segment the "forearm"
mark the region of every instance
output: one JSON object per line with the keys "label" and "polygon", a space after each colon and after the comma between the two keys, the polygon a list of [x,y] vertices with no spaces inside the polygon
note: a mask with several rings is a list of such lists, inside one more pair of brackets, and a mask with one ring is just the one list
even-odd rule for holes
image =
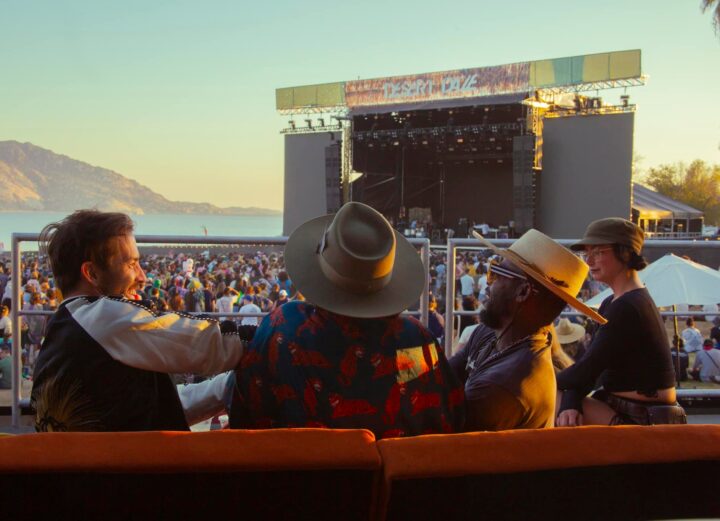
{"label": "forearm", "polygon": [[188,425],[192,425],[208,419],[216,415],[225,412],[230,399],[234,383],[234,373],[230,371],[203,382],[176,386]]}

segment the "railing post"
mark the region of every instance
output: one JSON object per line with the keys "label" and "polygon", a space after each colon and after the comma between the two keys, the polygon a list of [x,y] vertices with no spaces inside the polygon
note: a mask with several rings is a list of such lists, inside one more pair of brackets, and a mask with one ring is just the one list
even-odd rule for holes
{"label": "railing post", "polygon": [[424,288],[421,297],[420,307],[421,315],[421,322],[426,328],[429,327],[429,295],[430,291],[429,287],[430,279],[429,275],[430,267],[430,243],[429,239],[424,239],[421,248],[421,259],[424,267],[425,275],[425,279]]}
{"label": "railing post", "polygon": [[452,355],[454,310],[455,298],[455,277],[454,279],[456,265],[455,260],[455,242],[453,238],[448,238],[447,243],[446,266],[446,286],[445,319],[445,353],[448,358]]}
{"label": "railing post", "polygon": [[12,305],[11,318],[13,331],[12,332],[12,388],[11,392],[12,396],[12,404],[11,408],[12,414],[11,423],[12,429],[18,429],[20,425],[20,404],[22,385],[22,376],[21,372],[22,358],[22,345],[21,318],[19,312],[22,305],[21,294],[22,279],[20,251],[20,239],[18,234],[12,233]]}

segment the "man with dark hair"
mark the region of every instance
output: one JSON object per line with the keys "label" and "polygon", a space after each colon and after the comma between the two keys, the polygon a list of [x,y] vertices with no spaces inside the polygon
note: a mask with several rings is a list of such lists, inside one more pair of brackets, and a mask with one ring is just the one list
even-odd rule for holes
{"label": "man with dark hair", "polygon": [[552,323],[567,303],[599,322],[606,322],[601,316],[575,299],[588,272],[588,266],[568,250],[536,230],[529,230],[507,250],[498,249],[475,232],[484,245],[502,257],[502,261],[491,261],[487,275],[488,288],[485,308],[480,312],[481,325],[477,327],[466,346],[450,359],[450,365],[465,384],[467,411],[466,430],[499,430],[552,427],[554,422],[556,385],[551,355],[552,335]]}
{"label": "man with dark hair", "polygon": [[222,390],[226,379],[218,378],[193,391],[191,399],[182,402],[168,373],[192,373],[211,375],[235,368],[242,354],[242,342],[237,334],[223,334],[217,321],[193,318],[184,314],[171,313],[160,316],[135,301],[136,290],[146,282],[145,274],[139,264],[139,254],[133,235],[133,224],[127,215],[80,209],[60,222],[48,225],[41,234],[41,247],[46,251],[57,283],[65,298],[48,325],[46,337],[36,364],[31,401],[36,411],[36,430],[41,431],[99,430],[112,431],[145,430],[188,430],[188,423],[214,415],[216,410],[204,410]]}

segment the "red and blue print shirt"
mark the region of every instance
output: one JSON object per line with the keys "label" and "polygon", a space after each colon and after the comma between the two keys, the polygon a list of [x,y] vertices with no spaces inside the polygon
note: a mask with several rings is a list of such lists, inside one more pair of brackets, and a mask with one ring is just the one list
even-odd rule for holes
{"label": "red and blue print shirt", "polygon": [[284,305],[263,319],[235,374],[236,382],[230,413],[230,426],[234,428],[318,427],[337,428],[365,428],[373,431],[377,438],[407,436],[431,433],[457,432],[462,429],[464,418],[464,391],[431,333],[414,318],[401,316],[372,319],[359,319],[338,315],[304,302],[295,301]]}

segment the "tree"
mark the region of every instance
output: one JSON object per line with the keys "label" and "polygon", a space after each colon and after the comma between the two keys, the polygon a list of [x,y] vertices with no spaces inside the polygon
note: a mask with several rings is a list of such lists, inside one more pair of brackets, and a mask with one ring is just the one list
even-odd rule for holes
{"label": "tree", "polygon": [[714,225],[720,224],[720,165],[709,165],[701,160],[695,160],[688,166],[683,163],[678,163],[671,165],[661,165],[648,171],[642,182],[662,194],[700,210],[705,214],[705,222]]}
{"label": "tree", "polygon": [[702,0],[701,7],[703,14],[707,11],[711,11],[712,13],[713,24],[716,34],[720,33],[720,0]]}

